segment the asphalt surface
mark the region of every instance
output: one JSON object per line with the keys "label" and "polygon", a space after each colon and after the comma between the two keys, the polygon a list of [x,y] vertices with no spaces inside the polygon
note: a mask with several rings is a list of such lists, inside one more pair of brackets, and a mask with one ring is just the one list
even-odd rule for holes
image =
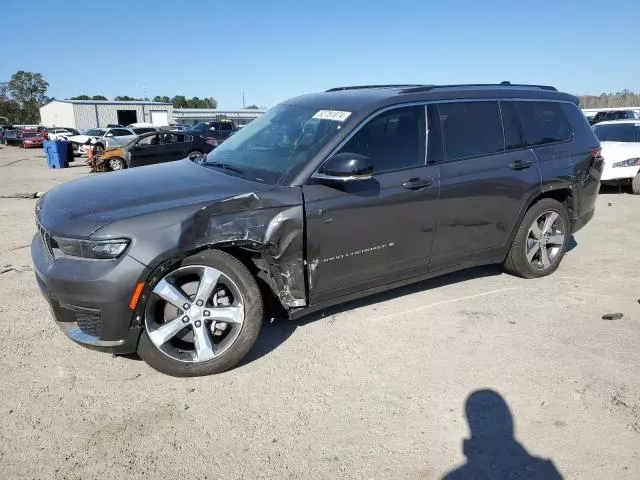
{"label": "asphalt surface", "polygon": [[[554,276],[536,280],[516,279],[493,267],[473,269],[379,295],[295,322],[279,321],[266,325],[254,350],[240,367],[218,376],[181,380],[157,373],[140,360],[94,352],[73,344],[58,331],[36,284],[30,264],[29,244],[34,233],[34,199],[0,198],[0,473],[4,479],[180,478],[211,479],[466,479],[481,471],[489,478],[639,479],[640,470],[640,198],[613,190],[601,193],[594,220],[576,235],[571,250]],[[43,191],[89,173],[83,163],[68,169],[48,170],[42,151],[0,146],[0,196]],[[602,320],[603,313],[624,313],[620,320]]]}

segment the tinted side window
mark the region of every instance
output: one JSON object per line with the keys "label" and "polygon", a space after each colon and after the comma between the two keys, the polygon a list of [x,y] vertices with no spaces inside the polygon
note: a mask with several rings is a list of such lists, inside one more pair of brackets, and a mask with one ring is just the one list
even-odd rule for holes
{"label": "tinted side window", "polygon": [[162,142],[166,144],[171,143],[180,143],[185,142],[185,135],[177,134],[165,134],[164,137],[164,142]]}
{"label": "tinted side window", "polygon": [[505,147],[507,150],[523,148],[525,145],[522,129],[518,115],[517,109],[514,102],[510,101],[500,102],[501,107],[505,141]]}
{"label": "tinted side window", "polygon": [[568,120],[559,103],[555,102],[544,102],[528,101],[526,102],[517,102],[526,140],[528,146],[532,146],[541,145],[569,140],[572,136],[572,130]]}
{"label": "tinted side window", "polygon": [[379,173],[423,165],[425,164],[425,139],[426,131],[424,106],[397,108],[380,114],[365,125],[341,148],[340,152],[356,153],[370,157],[374,166],[374,173]]}
{"label": "tinted side window", "polygon": [[132,134],[129,130],[115,128],[110,131],[115,135],[113,136],[128,136],[132,135]]}
{"label": "tinted side window", "polygon": [[594,132],[600,141],[629,142],[636,142],[636,130],[640,130],[633,123],[626,123],[624,124],[598,124],[593,127]]}
{"label": "tinted side window", "polygon": [[160,136],[158,135],[149,135],[151,136],[144,137],[137,142],[137,146],[144,147],[161,144],[160,143]]}
{"label": "tinted side window", "polygon": [[476,102],[459,102],[439,104],[439,115],[442,128],[445,161],[451,161],[466,158],[497,153],[504,151],[504,140],[499,106],[498,102],[490,101],[480,101]]}

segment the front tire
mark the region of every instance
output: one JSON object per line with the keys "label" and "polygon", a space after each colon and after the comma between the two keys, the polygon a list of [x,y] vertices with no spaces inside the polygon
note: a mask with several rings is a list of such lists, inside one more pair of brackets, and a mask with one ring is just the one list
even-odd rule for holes
{"label": "front tire", "polygon": [[124,159],[118,157],[114,157],[107,160],[108,165],[110,170],[115,171],[123,170],[127,168],[127,165]]}
{"label": "front tire", "polygon": [[639,171],[632,180],[632,184],[631,185],[632,189],[632,193],[636,195],[640,195],[640,171]]}
{"label": "front tire", "polygon": [[155,285],[145,307],[144,329],[139,342],[138,353],[151,367],[165,374],[180,377],[202,376],[222,372],[236,366],[255,344],[261,329],[264,314],[262,296],[256,280],[246,267],[233,256],[218,250],[208,250],[184,259],[179,266],[168,273]]}
{"label": "front tire", "polygon": [[567,249],[571,223],[567,209],[563,204],[553,199],[545,198],[532,205],[526,213],[516,234],[504,264],[506,271],[512,274],[525,278],[537,278],[549,275],[557,269]]}

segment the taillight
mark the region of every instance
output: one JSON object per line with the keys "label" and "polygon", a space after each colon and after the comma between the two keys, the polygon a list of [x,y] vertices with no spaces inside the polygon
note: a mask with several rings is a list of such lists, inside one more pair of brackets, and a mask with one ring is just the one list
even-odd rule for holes
{"label": "taillight", "polygon": [[216,140],[212,138],[208,138],[204,141],[208,144],[212,146],[217,146],[218,144]]}
{"label": "taillight", "polygon": [[601,156],[601,151],[603,150],[599,147],[591,151],[592,160],[593,159],[595,159]]}

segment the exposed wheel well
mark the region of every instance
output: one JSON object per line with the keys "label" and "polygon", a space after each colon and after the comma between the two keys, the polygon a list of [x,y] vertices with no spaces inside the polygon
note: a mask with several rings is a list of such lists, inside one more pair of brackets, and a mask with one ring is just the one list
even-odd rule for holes
{"label": "exposed wheel well", "polygon": [[569,213],[570,218],[574,218],[572,216],[574,208],[574,198],[571,190],[567,188],[552,190],[544,192],[537,197],[532,200],[527,209],[529,208],[540,200],[544,198],[550,198],[555,200],[563,204],[567,209]]}
{"label": "exposed wheel well", "polygon": [[262,257],[260,252],[236,246],[231,245],[227,246],[216,246],[216,248],[230,254],[246,266],[250,273],[256,278],[262,294],[266,318],[278,317],[284,313],[284,309],[280,300],[265,276],[265,272],[258,267],[255,260]]}

